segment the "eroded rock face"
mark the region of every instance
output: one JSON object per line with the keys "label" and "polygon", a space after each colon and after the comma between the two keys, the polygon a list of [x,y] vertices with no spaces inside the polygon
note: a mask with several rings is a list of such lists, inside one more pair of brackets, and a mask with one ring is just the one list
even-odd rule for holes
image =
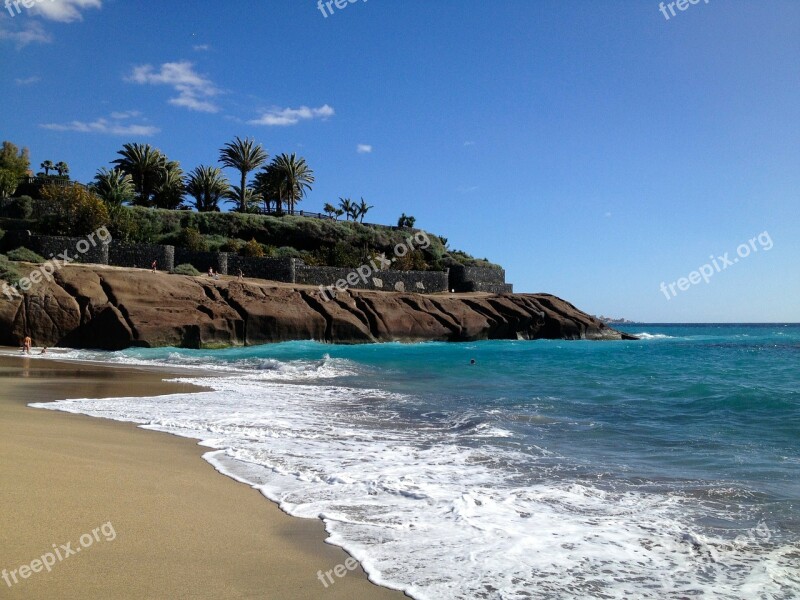
{"label": "eroded rock face", "polygon": [[69,266],[55,274],[55,281],[39,284],[22,297],[9,300],[0,296],[0,345],[18,345],[27,333],[36,345],[115,350],[134,346],[147,347],[170,346],[193,348],[236,345],[253,345],[294,340],[315,340],[334,343],[362,343],[396,341],[466,341],[488,339],[631,339],[554,296],[543,294],[508,294],[424,295],[416,293],[350,290],[330,299],[312,287],[253,281],[215,280],[138,270],[85,266]]}

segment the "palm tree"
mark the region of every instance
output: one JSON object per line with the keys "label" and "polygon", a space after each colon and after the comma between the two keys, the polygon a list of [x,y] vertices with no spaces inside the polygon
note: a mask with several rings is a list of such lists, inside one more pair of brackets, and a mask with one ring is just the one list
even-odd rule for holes
{"label": "palm tree", "polygon": [[198,166],[190,173],[186,187],[186,191],[195,199],[194,206],[198,212],[210,212],[219,210],[218,202],[230,192],[230,183],[219,168],[208,166]]}
{"label": "palm tree", "polygon": [[66,176],[69,172],[69,168],[66,162],[61,161],[56,163],[54,167],[57,172],[59,176]]}
{"label": "palm tree", "polygon": [[[250,213],[258,212],[258,208],[256,205],[262,201],[262,197],[261,194],[251,187],[246,187],[243,195],[240,187],[235,185],[230,187],[229,191],[226,193],[225,197],[228,198],[228,202],[236,205],[238,211]],[[244,199],[245,210],[241,211],[242,199]]]}
{"label": "palm tree", "polygon": [[158,182],[154,191],[153,204],[156,208],[168,209],[173,210],[178,208],[182,203],[185,191],[184,173],[177,161],[168,161],[160,172]]}
{"label": "palm tree", "polygon": [[255,175],[255,181],[252,188],[263,198],[267,214],[271,212],[272,204],[274,202],[276,211],[279,215],[282,211],[283,199],[286,195],[286,191],[282,176],[278,169],[272,163]]}
{"label": "palm tree", "polygon": [[354,212],[357,212],[357,216],[360,217],[360,222],[363,223],[364,218],[370,209],[375,207],[373,206],[369,206],[362,197],[359,205],[356,205]]}
{"label": "palm tree", "polygon": [[323,212],[331,218],[334,218],[337,212],[337,208],[333,205],[329,203],[326,203],[323,208]]}
{"label": "palm tree", "polygon": [[350,198],[340,198],[339,206],[345,216],[346,216],[346,220],[350,220],[350,217],[353,216],[353,212],[356,205],[352,202]]}
{"label": "palm tree", "polygon": [[159,184],[162,172],[166,167],[166,158],[161,151],[146,144],[133,143],[124,145],[118,153],[121,157],[113,161],[123,173],[130,175],[136,191],[136,197],[134,203],[143,206],[151,206],[153,193]]}
{"label": "palm tree", "polygon": [[45,161],[41,163],[40,167],[44,170],[45,176],[49,176],[49,171],[51,170],[55,170],[55,166],[53,162],[50,160],[45,160]]}
{"label": "palm tree", "polygon": [[109,205],[114,206],[118,206],[133,200],[135,195],[135,188],[131,176],[118,169],[109,170],[105,168],[100,168],[95,175],[95,181],[92,186],[93,191],[105,201]]}
{"label": "palm tree", "polygon": [[286,196],[290,214],[294,214],[295,207],[295,203],[301,200],[305,195],[306,191],[310,190],[315,180],[313,172],[309,167],[304,158],[298,157],[293,153],[290,155],[282,154],[275,158],[272,164],[279,175],[277,177],[286,191]]}
{"label": "palm tree", "polygon": [[247,175],[261,166],[267,161],[268,155],[263,149],[261,145],[256,145],[254,140],[248,139],[242,140],[237,136],[234,141],[226,144],[220,151],[219,161],[225,166],[238,170],[241,174],[241,184],[237,188],[240,194],[238,208],[239,212],[247,212]]}

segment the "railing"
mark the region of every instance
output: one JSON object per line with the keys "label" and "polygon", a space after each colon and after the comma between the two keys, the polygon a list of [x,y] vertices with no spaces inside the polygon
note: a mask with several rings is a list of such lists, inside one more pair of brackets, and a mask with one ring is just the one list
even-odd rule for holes
{"label": "railing", "polygon": [[[279,213],[272,211],[268,211],[262,210],[260,214],[272,216],[294,216],[314,218],[325,220],[333,220],[338,221],[342,219],[324,213],[320,213],[298,210],[293,213],[286,211]],[[362,223],[359,221],[355,221],[369,227],[375,227],[394,230],[403,229],[396,226],[370,223]],[[343,222],[347,222],[346,218]]]}
{"label": "railing", "polygon": [[23,185],[54,185],[61,186],[78,185],[83,187],[87,187],[85,184],[72,180],[67,176],[26,176],[19,179],[18,186]]}

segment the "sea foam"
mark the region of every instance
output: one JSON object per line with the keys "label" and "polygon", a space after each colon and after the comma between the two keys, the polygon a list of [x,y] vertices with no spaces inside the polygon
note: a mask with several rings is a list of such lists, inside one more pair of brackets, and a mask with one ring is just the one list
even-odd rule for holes
{"label": "sea foam", "polygon": [[[275,361],[250,358],[223,364],[169,354],[155,361],[225,376],[179,378],[214,391],[147,398],[81,399],[32,406],[138,423],[147,428],[195,438],[211,450],[204,457],[221,472],[256,488],[293,516],[324,519],[331,543],[341,546],[361,562],[374,582],[405,591],[417,599],[628,598],[678,598],[697,595],[716,598],[789,597],[786,590],[798,590],[796,559],[790,546],[759,538],[740,546],[693,532],[692,515],[698,502],[676,488],[646,489],[598,479],[567,459],[542,448],[514,446],[512,431],[498,425],[497,409],[452,415],[430,412],[427,399],[373,388],[334,384],[337,378],[352,378],[364,366],[342,359]],[[120,358],[130,364],[148,363],[137,358]],[[316,572],[308,572],[310,585],[314,585]]]}

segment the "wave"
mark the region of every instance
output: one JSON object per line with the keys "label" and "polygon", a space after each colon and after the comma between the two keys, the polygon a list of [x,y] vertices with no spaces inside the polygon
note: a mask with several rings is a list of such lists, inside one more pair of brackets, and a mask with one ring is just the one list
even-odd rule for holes
{"label": "wave", "polygon": [[[260,362],[248,359],[234,367],[243,372],[235,377],[182,377],[177,380],[204,386],[214,391],[149,398],[82,399],[33,406],[139,423],[143,427],[199,439],[210,451],[204,457],[219,471],[256,488],[291,515],[324,519],[330,542],[346,549],[362,564],[374,582],[404,591],[419,600],[448,599],[586,598],[603,597],[675,598],[689,596],[736,598],[766,594],[781,598],[800,587],[795,579],[798,558],[786,547],[761,535],[734,546],[723,538],[704,537],[691,523],[699,502],[675,490],[663,494],[601,485],[575,477],[558,477],[552,461],[565,459],[525,452],[514,446],[514,432],[499,425],[491,411],[424,412],[424,421],[406,407],[424,405],[422,398],[371,388],[310,384],[311,380],[360,371],[351,362],[327,357],[320,361]],[[188,364],[184,356],[167,356],[167,360]],[[189,368],[210,369],[213,365],[201,363]]]}
{"label": "wave", "polygon": [[302,359],[283,361],[272,358],[258,357],[229,358],[225,361],[220,355],[187,353],[176,349],[149,350],[147,354],[139,354],[135,351],[111,352],[65,349],[54,349],[46,355],[35,355],[30,358],[83,362],[97,362],[127,366],[140,366],[197,371],[202,375],[214,374],[225,375],[238,374],[250,379],[259,379],[273,381],[286,381],[321,380],[355,376],[363,373],[365,369],[354,362],[346,359],[331,358],[328,353],[318,360]]}

